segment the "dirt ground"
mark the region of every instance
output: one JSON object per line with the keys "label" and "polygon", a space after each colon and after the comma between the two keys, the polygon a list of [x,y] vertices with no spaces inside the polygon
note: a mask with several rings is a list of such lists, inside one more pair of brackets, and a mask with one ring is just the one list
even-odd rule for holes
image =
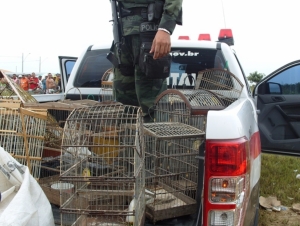
{"label": "dirt ground", "polygon": [[269,211],[261,208],[260,211],[259,226],[300,226],[300,215],[294,212],[294,211],[289,208],[287,210],[283,210],[279,212]]}

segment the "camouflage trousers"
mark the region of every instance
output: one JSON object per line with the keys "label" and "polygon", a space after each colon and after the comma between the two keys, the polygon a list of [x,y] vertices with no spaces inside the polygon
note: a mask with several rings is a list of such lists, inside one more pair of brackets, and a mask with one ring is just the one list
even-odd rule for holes
{"label": "camouflage trousers", "polygon": [[122,103],[127,105],[140,106],[143,112],[145,122],[153,121],[153,110],[154,102],[157,96],[165,90],[167,89],[167,84],[165,79],[147,79],[144,73],[140,69],[138,63],[141,41],[139,35],[131,35],[125,37],[125,42],[122,48],[121,57],[121,61],[123,65],[129,68],[130,73],[125,76],[119,68],[114,68],[114,78],[113,82],[114,94],[115,100]]}

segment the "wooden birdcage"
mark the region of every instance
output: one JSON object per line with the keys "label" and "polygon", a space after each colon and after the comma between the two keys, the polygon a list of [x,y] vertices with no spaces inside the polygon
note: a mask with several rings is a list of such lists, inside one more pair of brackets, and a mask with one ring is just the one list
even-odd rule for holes
{"label": "wooden birdcage", "polygon": [[0,99],[10,99],[19,100],[23,103],[27,103],[32,102],[30,103],[35,103],[38,101],[26,91],[25,91],[8,76],[4,73],[1,70],[0,72],[0,78],[2,78],[4,82],[0,83]]}
{"label": "wooden birdcage", "polygon": [[204,136],[204,132],[194,127],[178,122],[162,122],[158,123],[144,123],[145,143],[145,160],[146,182],[146,189],[154,195],[150,196],[146,196],[146,216],[155,223],[157,221],[191,214],[195,212],[197,205],[196,196],[198,181],[198,161],[196,157],[199,153],[199,145]]}
{"label": "wooden birdcage", "polygon": [[[60,163],[61,147],[63,132],[63,124],[68,116],[74,108],[74,106],[69,106],[71,105],[59,102],[48,102],[46,103],[24,103],[24,106],[26,109],[43,110],[48,112],[48,115],[46,127],[44,135],[44,142],[42,158],[40,179],[45,178],[42,180],[38,180],[43,189],[46,187],[50,187],[50,183],[44,183],[50,181],[51,183],[54,177],[57,181],[58,179],[57,175],[59,175],[60,171]],[[51,198],[48,197],[50,202],[53,203]],[[46,194],[48,196],[47,191]]]}
{"label": "wooden birdcage", "polygon": [[73,101],[67,100],[57,102],[35,103],[23,103],[24,107],[28,109],[41,110],[45,110],[49,113],[48,116],[47,125],[45,133],[44,152],[43,157],[56,157],[61,155],[61,146],[63,131],[64,124],[66,120],[72,111],[76,108],[81,108],[85,107],[92,106],[99,103],[97,101],[89,100],[77,100]]}
{"label": "wooden birdcage", "polygon": [[92,107],[75,109],[70,115],[66,121],[63,134],[61,162],[61,170],[60,183],[56,186],[65,187],[61,190],[61,217],[62,225],[68,224],[73,225],[118,225],[127,224],[131,221],[135,225],[143,225],[145,204],[144,193],[145,186],[144,171],[144,145],[142,123],[142,113],[140,108],[119,104],[121,103],[100,103]]}
{"label": "wooden birdcage", "polygon": [[43,149],[44,137],[47,119],[47,111],[36,111],[28,110],[22,107],[20,101],[12,100],[0,100],[0,145],[15,158],[22,164],[28,166],[30,172],[37,180],[40,176],[40,172]]}

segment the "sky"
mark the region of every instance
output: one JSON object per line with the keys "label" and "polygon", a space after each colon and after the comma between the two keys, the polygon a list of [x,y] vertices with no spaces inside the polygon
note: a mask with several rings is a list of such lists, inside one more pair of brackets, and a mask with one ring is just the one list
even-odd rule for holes
{"label": "sky", "polygon": [[[0,28],[1,33],[0,44],[0,68],[16,72],[22,72],[22,63],[24,73],[30,72],[43,73],[59,73],[58,56],[73,56],[77,57],[90,45],[100,43],[111,43],[112,38],[111,13],[110,0],[8,0],[10,1],[0,0],[1,13]],[[283,65],[300,58],[299,44],[300,30],[298,24],[300,20],[300,0],[183,0],[183,25],[175,28],[172,39],[178,39],[178,35],[189,35],[191,39],[197,39],[200,33],[209,33],[212,40],[217,41],[220,29],[225,28],[232,29],[235,43],[233,47],[247,76],[255,71],[267,75]]]}

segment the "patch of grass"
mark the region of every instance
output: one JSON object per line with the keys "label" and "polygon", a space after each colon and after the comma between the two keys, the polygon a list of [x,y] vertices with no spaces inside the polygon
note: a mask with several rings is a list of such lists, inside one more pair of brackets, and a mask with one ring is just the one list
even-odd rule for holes
{"label": "patch of grass", "polygon": [[296,179],[296,175],[300,173],[300,158],[296,157],[266,154],[262,154],[261,174],[260,187],[260,195],[265,197],[272,196],[277,197],[277,200],[281,201],[281,204],[285,206],[290,206],[294,203],[300,202],[300,180]]}
{"label": "patch of grass", "polygon": [[[296,179],[296,175],[300,173],[300,157],[294,157],[278,155],[266,154],[262,154],[261,174],[260,187],[260,195],[266,197],[271,196],[275,196],[280,201],[283,206],[290,207],[295,203],[300,203],[300,180]],[[283,211],[279,212],[271,212],[261,208],[260,211],[259,222],[259,226],[279,225],[300,226],[300,216],[290,210]]]}

